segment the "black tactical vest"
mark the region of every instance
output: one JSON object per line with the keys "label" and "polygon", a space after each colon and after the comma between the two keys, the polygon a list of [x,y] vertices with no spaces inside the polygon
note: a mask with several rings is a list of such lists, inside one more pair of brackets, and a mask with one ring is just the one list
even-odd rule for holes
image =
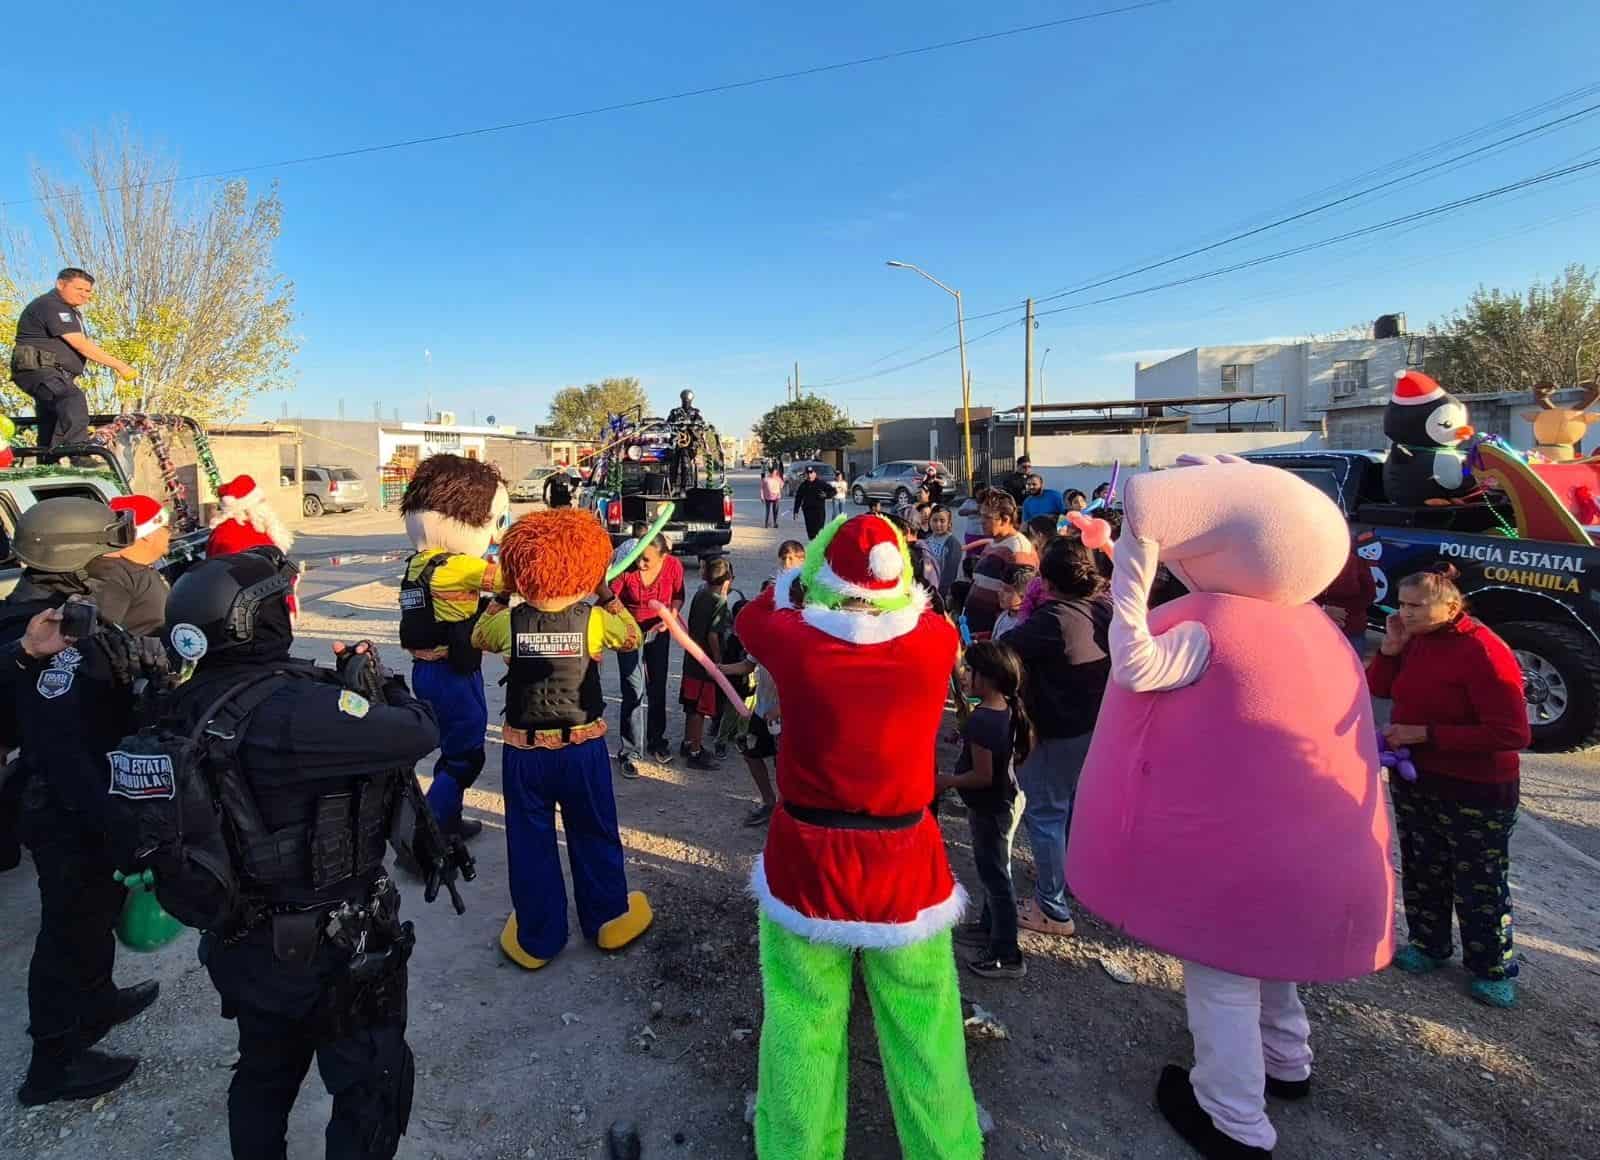
{"label": "black tactical vest", "polygon": [[[433,575],[453,554],[440,552],[426,562],[415,580],[409,579],[410,565],[408,561],[398,598],[401,610],[400,637],[402,647],[408,650],[449,649],[448,661],[453,670],[464,675],[477,672],[481,668],[482,652],[472,647],[471,638],[479,614],[455,622],[442,622],[436,619],[432,588]],[[480,615],[485,602],[480,600],[479,611]]]}
{"label": "black tactical vest", "polygon": [[509,725],[528,730],[579,726],[601,718],[605,710],[599,671],[588,652],[587,629],[593,605],[584,600],[560,612],[543,612],[524,602],[510,612],[512,634],[505,717]]}

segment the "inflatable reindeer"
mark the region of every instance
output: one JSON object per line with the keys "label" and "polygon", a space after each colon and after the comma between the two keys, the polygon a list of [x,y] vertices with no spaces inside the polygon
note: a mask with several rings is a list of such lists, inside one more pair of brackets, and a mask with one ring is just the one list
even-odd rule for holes
{"label": "inflatable reindeer", "polygon": [[1600,398],[1600,386],[1591,381],[1579,384],[1584,393],[1578,408],[1558,407],[1553,399],[1555,385],[1543,381],[1532,389],[1539,408],[1522,412],[1522,416],[1533,423],[1536,446],[1532,449],[1553,462],[1567,462],[1576,458],[1576,448],[1590,424],[1600,422],[1600,414],[1588,411]]}

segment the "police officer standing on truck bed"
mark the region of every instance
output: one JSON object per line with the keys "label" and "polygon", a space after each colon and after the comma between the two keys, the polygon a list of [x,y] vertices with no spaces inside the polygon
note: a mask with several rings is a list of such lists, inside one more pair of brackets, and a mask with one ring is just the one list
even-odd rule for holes
{"label": "police officer standing on truck bed", "polygon": [[[288,1116],[314,1055],[334,1105],[325,1143],[329,1160],[388,1160],[409,1122],[414,1060],[405,1040],[407,960],[414,940],[411,924],[398,922],[399,894],[384,870],[384,849],[399,796],[405,794],[418,835],[434,822],[414,783],[413,764],[438,745],[439,733],[431,708],[413,697],[401,679],[374,669],[366,697],[327,670],[289,656],[293,639],[288,604],[296,568],[274,549],[262,548],[205,561],[178,580],[168,603],[167,639],[173,651],[196,666],[174,698],[175,720],[186,730],[211,723],[205,732],[229,738],[229,765],[244,788],[223,794],[222,808],[241,899],[233,918],[203,936],[199,952],[221,997],[222,1015],[238,1021],[239,1059],[229,1092],[229,1132],[235,1160],[282,1160]],[[358,652],[335,646],[345,672]],[[361,655],[377,659],[363,641]],[[433,854],[418,850],[424,866]]]}
{"label": "police officer standing on truck bed", "polygon": [[106,352],[86,335],[80,310],[94,295],[94,278],[85,271],[74,266],[59,271],[55,289],[36,298],[26,306],[19,317],[11,359],[11,376],[16,386],[34,400],[38,426],[37,445],[42,448],[85,441],[89,435],[87,401],[76,380],[90,361],[109,367],[122,379],[134,378],[136,371],[131,365]]}
{"label": "police officer standing on truck bed", "polygon": [[117,867],[109,850],[105,813],[106,753],[133,727],[133,683],[141,676],[164,675],[166,655],[155,638],[135,639],[120,629],[91,620],[93,585],[85,570],[94,557],[134,542],[132,515],[120,515],[98,501],[80,498],[41,500],[18,518],[12,549],[26,570],[4,607],[8,621],[30,615],[24,634],[11,638],[0,661],[0,701],[9,719],[0,731],[22,750],[21,836],[32,852],[40,888],[40,925],[29,970],[28,995],[33,1054],[18,1099],[26,1106],[103,1094],[122,1084],[138,1064],[135,1058],[104,1054],[92,1048],[111,1028],[132,1018],[156,1000],[159,986],[153,980],[122,989],[113,984],[114,928],[126,891],[112,877]]}

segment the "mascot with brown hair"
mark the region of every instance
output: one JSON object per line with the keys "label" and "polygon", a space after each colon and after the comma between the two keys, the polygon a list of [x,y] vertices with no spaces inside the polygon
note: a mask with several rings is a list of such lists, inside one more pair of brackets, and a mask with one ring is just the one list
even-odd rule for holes
{"label": "mascot with brown hair", "polygon": [[509,497],[500,472],[492,465],[451,454],[436,454],[421,462],[400,503],[407,531],[415,551],[407,562],[399,593],[401,645],[413,656],[413,686],[418,697],[434,708],[442,740],[427,799],[443,831],[467,839],[481,831],[481,822],[462,817],[463,799],[485,765],[485,738],[488,716],[480,652],[472,646],[471,635],[489,594],[502,594],[497,565],[485,557],[508,519]]}
{"label": "mascot with brown hair", "polygon": [[603,950],[618,951],[647,930],[654,916],[643,892],[628,890],[612,785],[598,660],[605,650],[636,651],[642,639],[637,624],[602,583],[612,552],[609,536],[588,511],[564,508],[526,514],[507,531],[501,549],[502,574],[523,601],[511,609],[494,608],[479,621],[472,638],[473,646],[508,657],[502,777],[513,912],[503,928],[499,945],[510,960],[531,971],[547,964],[568,941],[567,905],[555,828],[555,810],[560,806],[580,929]]}

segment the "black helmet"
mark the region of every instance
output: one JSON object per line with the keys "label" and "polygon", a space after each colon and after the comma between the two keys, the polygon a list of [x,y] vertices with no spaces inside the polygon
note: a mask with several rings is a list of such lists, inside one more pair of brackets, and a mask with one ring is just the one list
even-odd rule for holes
{"label": "black helmet", "polygon": [[683,406],[688,407],[692,405],[694,398],[693,390],[685,389],[680,392],[680,399]]}
{"label": "black helmet", "polygon": [[293,640],[286,597],[293,589],[299,569],[275,548],[259,548],[207,560],[186,572],[174,586],[167,602],[165,638],[172,651],[185,661],[198,661],[204,656],[256,643],[284,653]]}
{"label": "black helmet", "polygon": [[26,568],[49,573],[68,573],[82,571],[90,561],[108,552],[131,546],[137,537],[131,511],[116,512],[103,502],[89,498],[62,497],[43,500],[29,508],[18,518],[12,541],[12,552]]}

